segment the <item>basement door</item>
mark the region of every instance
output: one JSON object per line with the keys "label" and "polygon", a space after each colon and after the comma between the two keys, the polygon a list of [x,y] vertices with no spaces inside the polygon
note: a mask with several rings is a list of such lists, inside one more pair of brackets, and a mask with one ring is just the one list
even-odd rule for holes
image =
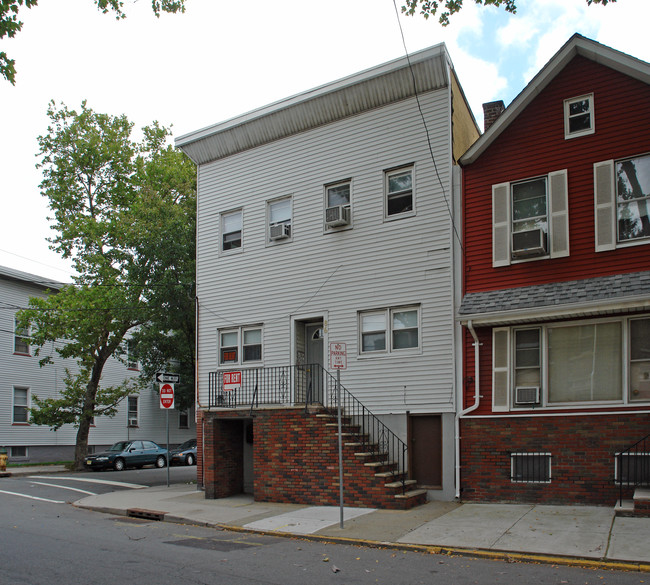
{"label": "basement door", "polygon": [[408,420],[409,452],[409,476],[417,481],[418,487],[432,489],[442,489],[442,415],[411,415]]}

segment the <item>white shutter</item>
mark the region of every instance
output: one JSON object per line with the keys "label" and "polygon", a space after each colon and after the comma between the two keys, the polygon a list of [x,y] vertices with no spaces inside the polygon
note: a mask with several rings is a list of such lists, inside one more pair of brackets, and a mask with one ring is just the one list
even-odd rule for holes
{"label": "white shutter", "polygon": [[492,248],[493,246],[493,267],[509,265],[511,263],[510,246],[510,234],[511,230],[510,221],[510,183],[503,183],[492,186],[492,208],[493,234]]}
{"label": "white shutter", "polygon": [[616,249],[616,210],[614,161],[610,160],[594,164],[595,218],[595,251],[598,252]]}
{"label": "white shutter", "polygon": [[510,365],[510,330],[507,328],[493,328],[493,350],[492,401],[492,412],[505,411],[509,410]]}
{"label": "white shutter", "polygon": [[550,247],[550,254],[552,258],[569,256],[569,227],[568,204],[568,189],[567,170],[565,170],[553,172],[549,174],[549,197],[550,241],[548,244]]}

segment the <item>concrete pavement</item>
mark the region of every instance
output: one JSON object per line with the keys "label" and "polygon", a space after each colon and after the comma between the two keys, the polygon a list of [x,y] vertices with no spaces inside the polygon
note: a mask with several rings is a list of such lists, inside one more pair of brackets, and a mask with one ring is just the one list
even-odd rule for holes
{"label": "concrete pavement", "polygon": [[215,500],[206,500],[203,492],[192,485],[173,485],[121,491],[87,497],[74,503],[79,507],[119,515],[137,515],[169,521],[229,529],[360,544],[422,550],[438,553],[458,554],[622,569],[650,572],[650,518],[615,517],[613,507],[516,504],[481,504],[432,501],[408,511],[395,511],[345,507],[343,528],[340,527],[340,507],[254,502],[252,496],[242,495]]}

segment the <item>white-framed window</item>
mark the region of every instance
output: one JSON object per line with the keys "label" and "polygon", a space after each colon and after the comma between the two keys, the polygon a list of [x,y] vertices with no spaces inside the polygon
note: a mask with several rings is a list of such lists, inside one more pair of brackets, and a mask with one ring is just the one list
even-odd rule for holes
{"label": "white-framed window", "polygon": [[278,242],[291,240],[292,234],[292,197],[282,197],[267,202],[267,221],[268,229],[267,238],[269,242]]}
{"label": "white-framed window", "polygon": [[126,340],[126,361],[127,369],[137,371],[139,371],[139,363],[136,356],[135,347],[135,343],[131,340]]}
{"label": "white-framed window", "polygon": [[612,250],[619,245],[641,244],[650,243],[650,154],[646,153],[623,159],[604,161],[594,164],[595,218],[595,244],[597,252]]}
{"label": "white-framed window", "polygon": [[569,256],[568,185],[567,170],[559,170],[548,174],[505,183],[492,185],[492,237],[493,267],[505,266],[517,261]]}
{"label": "white-framed window", "polygon": [[359,315],[360,353],[369,355],[384,353],[390,353],[418,349],[420,345],[420,314],[419,307],[400,307],[360,312]]}
{"label": "white-framed window", "polygon": [[565,138],[571,138],[593,134],[595,130],[594,99],[593,94],[589,94],[564,100],[564,116]]}
{"label": "white-framed window", "polygon": [[127,426],[132,427],[138,427],[138,396],[127,396]]}
{"label": "white-framed window", "polygon": [[594,105],[594,98],[593,94],[589,94],[564,100],[564,117],[565,137],[566,139],[593,134],[595,130]]}
{"label": "white-framed window", "polygon": [[511,467],[511,482],[516,483],[551,483],[551,464],[552,454],[544,452],[537,453],[533,452],[524,452],[520,453],[510,453]]}
{"label": "white-framed window", "polygon": [[396,169],[384,171],[385,207],[385,219],[392,219],[415,215],[415,207],[414,167],[412,165]]}
{"label": "white-framed window", "polygon": [[13,386],[13,416],[12,420],[13,424],[29,424],[29,408],[30,392],[28,387]]}
{"label": "white-framed window", "polygon": [[253,363],[262,361],[262,328],[259,326],[243,326],[241,327],[231,328],[220,330],[218,335],[219,341],[219,361],[220,365]]}
{"label": "white-framed window", "polygon": [[352,181],[348,179],[336,183],[325,185],[324,189],[325,195],[325,228],[329,230],[352,226],[352,207],[351,203],[352,185]]}
{"label": "white-framed window", "polygon": [[221,246],[220,248],[222,252],[228,252],[242,249],[242,235],[243,211],[239,209],[230,212],[222,213],[220,217],[221,237]]}
{"label": "white-framed window", "polygon": [[17,320],[15,320],[14,337],[14,354],[25,355],[30,355],[30,347],[28,339],[30,332],[28,328],[22,328],[18,326]]}
{"label": "white-framed window", "polygon": [[493,411],[501,411],[525,409],[581,407],[593,405],[650,402],[650,316],[554,323],[532,326],[493,328]]}
{"label": "white-framed window", "polygon": [[189,427],[189,412],[187,409],[178,411],[179,429],[188,429]]}

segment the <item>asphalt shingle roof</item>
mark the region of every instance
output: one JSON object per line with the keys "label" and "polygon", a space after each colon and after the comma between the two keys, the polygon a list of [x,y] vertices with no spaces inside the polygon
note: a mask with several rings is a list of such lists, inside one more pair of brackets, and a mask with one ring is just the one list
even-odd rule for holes
{"label": "asphalt shingle roof", "polygon": [[645,296],[650,300],[650,271],[586,279],[474,293],[465,294],[458,312],[459,316],[478,315],[486,313],[496,313],[526,309],[564,306],[610,300],[623,301],[629,298]]}

